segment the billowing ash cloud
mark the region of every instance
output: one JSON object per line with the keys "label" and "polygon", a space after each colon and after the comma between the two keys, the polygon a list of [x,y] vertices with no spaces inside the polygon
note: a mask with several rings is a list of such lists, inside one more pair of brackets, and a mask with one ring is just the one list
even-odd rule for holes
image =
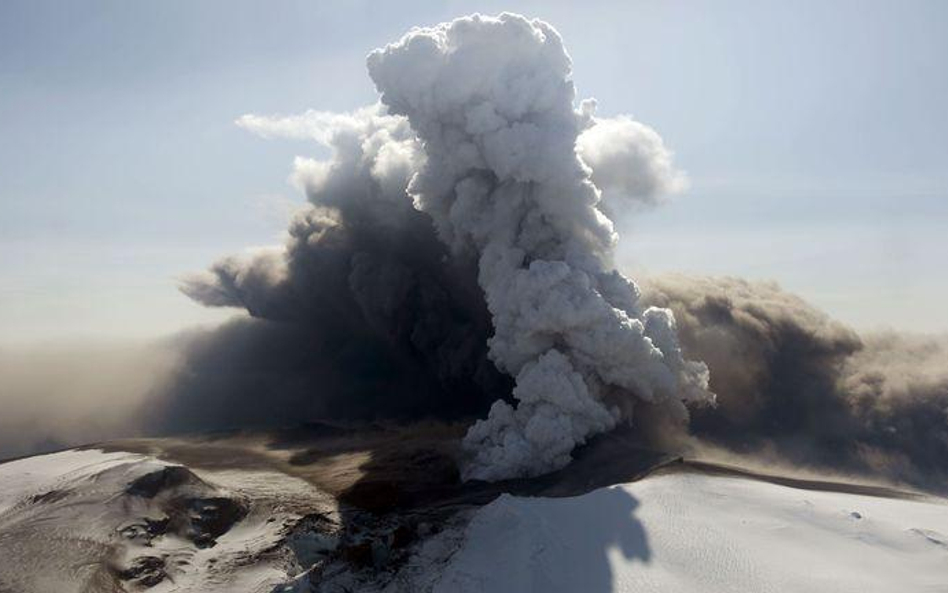
{"label": "billowing ash cloud", "polygon": [[[683,183],[657,133],[628,118],[596,119],[591,100],[575,111],[569,59],[556,32],[544,23],[506,14],[496,18],[473,16],[412,33],[368,57],[369,74],[382,94],[381,104],[342,116],[317,112],[282,118],[243,116],[237,123],[259,134],[313,138],[332,147],[329,161],[296,159],[294,177],[305,189],[312,206],[296,216],[285,251],[224,260],[184,284],[183,291],[205,305],[244,307],[255,319],[234,324],[194,352],[179,395],[171,398],[175,419],[201,416],[183,393],[225,392],[232,415],[260,396],[234,397],[234,392],[263,389],[270,404],[312,398],[299,409],[338,415],[461,415],[484,410],[494,400],[487,418],[474,425],[463,443],[470,456],[467,477],[490,479],[538,474],[566,465],[573,447],[630,415],[635,400],[671,406],[684,415],[684,402],[709,402],[707,367],[682,357],[669,310],[640,307],[638,288],[611,267],[616,231],[601,210],[598,180],[609,194],[647,202]],[[244,342],[256,355],[242,357],[230,380],[211,373],[218,346],[228,350]],[[300,395],[287,396],[286,351],[298,348],[301,368],[292,371]],[[281,368],[275,389],[260,384],[260,377]]]}
{"label": "billowing ash cloud", "polygon": [[182,283],[183,292],[207,306],[240,308],[248,313],[212,330],[197,329],[153,345],[0,352],[0,456],[120,435],[296,423],[310,418],[484,419],[474,424],[463,442],[469,457],[466,476],[484,479],[532,475],[563,466],[575,445],[636,415],[637,426],[657,443],[713,444],[740,453],[761,452],[803,465],[865,471],[926,485],[948,485],[948,340],[889,334],[859,336],[776,286],[729,279],[672,277],[649,280],[644,293],[612,268],[616,234],[606,212],[657,203],[686,184],[658,134],[628,117],[598,118],[591,99],[575,106],[569,59],[551,26],[512,15],[472,17],[413,32],[369,57],[369,72],[382,95],[381,103],[344,114],[313,111],[286,117],[245,115],[236,123],[261,137],[309,138],[331,149],[328,160],[296,158],[292,180],[306,192],[309,204],[295,215],[284,247],[224,259]]}
{"label": "billowing ash cloud", "polygon": [[673,276],[649,280],[644,299],[653,304],[670,307],[675,313],[685,353],[706,361],[711,370],[711,387],[717,394],[717,407],[694,410],[688,430],[699,438],[741,453],[765,452],[797,464],[868,472],[918,484],[944,486],[948,480],[948,339],[881,333],[862,337],[773,284],[748,282],[740,279]]}
{"label": "billowing ash cloud", "polygon": [[723,279],[673,277],[650,280],[644,294],[611,267],[616,234],[604,211],[633,203],[647,205],[686,183],[655,131],[628,118],[597,118],[591,100],[575,106],[569,60],[555,31],[543,23],[505,14],[497,18],[472,17],[413,32],[369,57],[369,73],[382,94],[381,103],[346,114],[313,112],[288,117],[243,116],[237,124],[264,137],[310,138],[331,148],[328,160],[296,159],[293,176],[311,203],[294,217],[285,248],[225,259],[184,283],[183,290],[202,304],[243,308],[251,315],[188,338],[170,387],[157,403],[164,428],[174,430],[296,422],[306,418],[485,418],[472,426],[465,440],[468,477],[486,479],[537,474],[564,465],[575,445],[630,418],[636,408],[639,428],[664,440],[685,436],[741,453],[762,452],[801,464],[872,472],[919,483],[948,479],[948,348],[943,341],[892,335],[860,336],[773,285]]}
{"label": "billowing ash cloud", "polygon": [[[430,215],[442,240],[457,254],[472,254],[478,259],[478,278],[494,323],[488,354],[498,368],[516,378],[516,408],[501,400],[493,405],[487,419],[473,425],[463,443],[473,458],[466,471],[469,478],[494,479],[543,473],[567,464],[571,450],[589,436],[612,428],[635,399],[681,406],[681,402],[710,402],[705,365],[682,358],[671,314],[667,309],[640,309],[636,286],[613,269],[611,259],[616,237],[612,224],[597,207],[601,197],[577,151],[577,137],[590,122],[590,103],[576,113],[569,59],[555,30],[543,22],[506,14],[496,18],[470,17],[426,29],[417,29],[368,58],[369,72],[391,113],[405,115],[421,140],[427,158],[407,188],[419,208]],[[616,166],[605,156],[610,181],[626,188],[630,181],[615,173]]]}
{"label": "billowing ash cloud", "polygon": [[[433,416],[452,419],[477,413],[499,395],[510,391],[510,382],[486,358],[490,320],[476,281],[475,263],[462,257],[450,257],[435,233],[430,217],[414,208],[404,189],[424,158],[408,122],[375,106],[349,114],[306,120],[299,133],[324,140],[333,150],[329,161],[296,159],[294,177],[305,189],[311,205],[297,213],[288,231],[290,237],[284,249],[221,260],[207,272],[189,278],[182,287],[185,293],[205,305],[245,308],[252,318],[236,320],[209,334],[195,337],[187,347],[186,365],[163,402],[165,425],[177,429],[293,422],[308,417],[357,418]],[[276,125],[286,135],[287,125]]]}

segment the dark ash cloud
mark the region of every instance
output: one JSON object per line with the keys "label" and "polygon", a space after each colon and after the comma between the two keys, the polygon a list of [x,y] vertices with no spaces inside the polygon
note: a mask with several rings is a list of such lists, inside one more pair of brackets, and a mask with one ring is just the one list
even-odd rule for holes
{"label": "dark ash cloud", "polygon": [[922,485],[948,485],[948,339],[885,333],[860,336],[793,295],[770,283],[754,283],[734,278],[701,278],[674,276],[649,280],[645,300],[675,310],[681,341],[688,354],[706,361],[711,370],[711,388],[717,395],[717,406],[693,409],[688,429],[692,435],[738,453],[769,452],[795,464],[874,474]]}

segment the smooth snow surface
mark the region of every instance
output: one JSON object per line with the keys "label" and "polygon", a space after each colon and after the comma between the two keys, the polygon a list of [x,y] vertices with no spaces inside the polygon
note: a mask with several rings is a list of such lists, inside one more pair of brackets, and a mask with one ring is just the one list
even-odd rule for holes
{"label": "smooth snow surface", "polygon": [[98,473],[123,464],[140,462],[149,459],[144,456],[126,452],[107,453],[97,450],[69,450],[61,452],[24,458],[0,464],[0,515],[7,511],[29,495],[40,494],[68,483],[75,478]]}
{"label": "smooth snow surface", "polygon": [[437,593],[674,592],[875,592],[948,591],[948,506],[941,500],[916,501],[797,489],[747,479],[681,473],[654,476],[637,483],[601,489],[579,497],[556,499],[502,497],[478,511],[467,528],[465,541],[447,564],[429,573]]}

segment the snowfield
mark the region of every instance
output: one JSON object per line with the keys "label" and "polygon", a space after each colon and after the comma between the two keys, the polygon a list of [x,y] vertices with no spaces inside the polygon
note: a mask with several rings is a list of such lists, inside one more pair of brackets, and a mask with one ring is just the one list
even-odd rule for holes
{"label": "snowfield", "polygon": [[[377,562],[396,550],[370,524],[392,522],[392,516],[367,518],[368,523],[341,523],[334,498],[308,481],[275,470],[239,468],[211,471],[170,464],[148,455],[92,450],[63,452],[0,464],[0,592],[39,593],[146,591],[159,593],[228,591],[237,593],[312,592],[554,593],[657,592],[948,592],[948,500],[936,498],[875,496],[845,492],[859,487],[829,483],[832,491],[796,488],[744,476],[722,475],[684,464],[668,467],[637,482],[598,489],[576,497],[548,498],[502,495],[483,506],[472,504],[438,524],[429,524],[403,549],[405,562]],[[395,515],[409,525],[416,511]],[[354,564],[361,548],[373,551]]]}
{"label": "snowfield", "polygon": [[462,545],[447,564],[426,575],[436,593],[677,592],[871,592],[948,591],[948,508],[942,500],[908,500],[796,489],[749,479],[686,473],[659,474],[636,483],[601,489],[579,497],[557,499],[501,497],[478,511],[467,528]]}

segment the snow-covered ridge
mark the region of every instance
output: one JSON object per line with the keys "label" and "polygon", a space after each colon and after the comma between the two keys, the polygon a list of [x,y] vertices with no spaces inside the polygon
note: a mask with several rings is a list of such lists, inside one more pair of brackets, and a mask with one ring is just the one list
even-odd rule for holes
{"label": "snow-covered ridge", "polygon": [[433,569],[419,579],[425,589],[440,593],[568,592],[727,591],[873,592],[948,591],[948,506],[940,499],[910,500],[798,489],[744,478],[692,473],[662,473],[632,484],[604,488],[578,497],[554,499],[502,496],[477,512],[467,527],[461,547],[446,564]]}

